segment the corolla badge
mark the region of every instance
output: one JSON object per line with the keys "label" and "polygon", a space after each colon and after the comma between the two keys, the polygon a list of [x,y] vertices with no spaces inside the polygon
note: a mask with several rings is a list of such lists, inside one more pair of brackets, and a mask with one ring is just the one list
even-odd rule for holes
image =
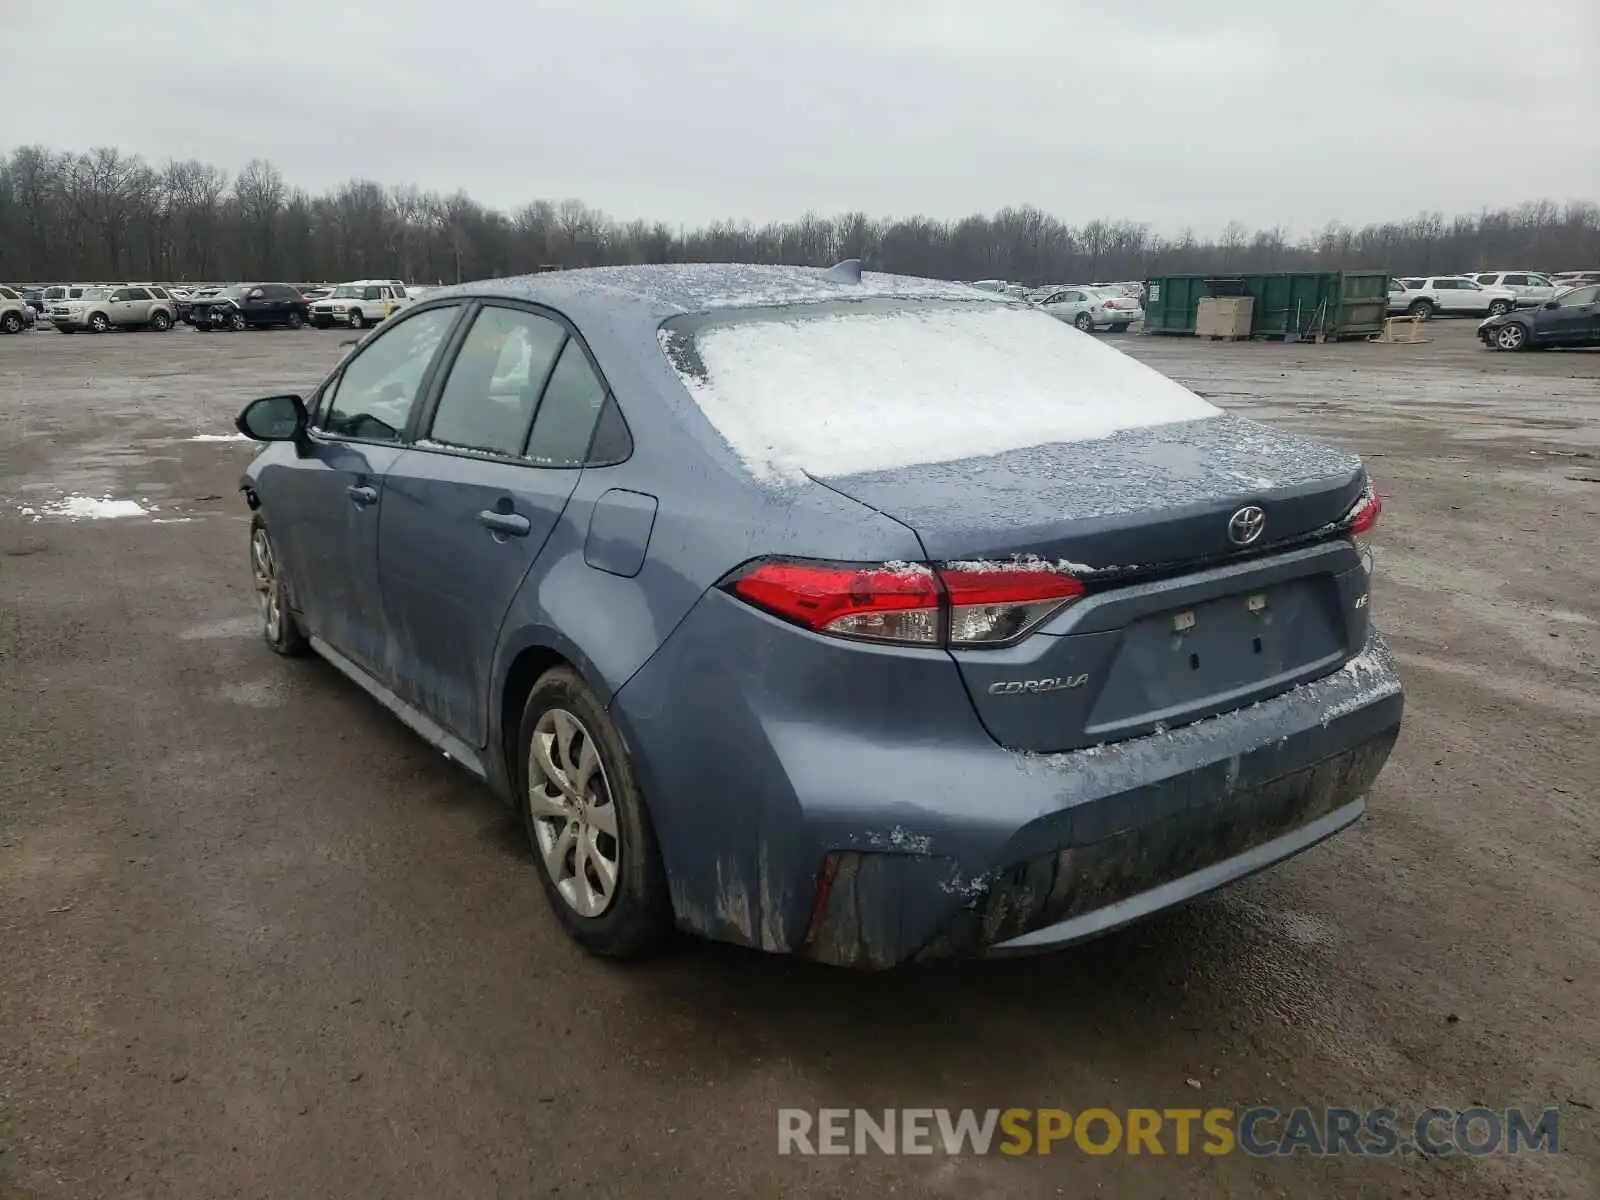
{"label": "corolla badge", "polygon": [[1239,546],[1249,546],[1258,541],[1264,532],[1266,517],[1264,510],[1260,506],[1251,505],[1241,508],[1233,513],[1228,522],[1227,531],[1230,541]]}
{"label": "corolla badge", "polygon": [[1072,676],[1048,677],[1039,679],[1003,681],[990,684],[987,690],[990,695],[1038,694],[1080,687],[1087,682],[1089,676],[1085,673]]}

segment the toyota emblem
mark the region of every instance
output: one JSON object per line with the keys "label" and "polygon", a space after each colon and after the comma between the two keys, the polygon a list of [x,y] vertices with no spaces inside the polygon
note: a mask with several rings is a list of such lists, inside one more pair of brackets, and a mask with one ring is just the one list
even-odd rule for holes
{"label": "toyota emblem", "polygon": [[1264,532],[1266,516],[1264,510],[1260,506],[1251,505],[1241,508],[1233,513],[1228,522],[1227,531],[1230,541],[1239,546],[1248,546],[1257,542]]}

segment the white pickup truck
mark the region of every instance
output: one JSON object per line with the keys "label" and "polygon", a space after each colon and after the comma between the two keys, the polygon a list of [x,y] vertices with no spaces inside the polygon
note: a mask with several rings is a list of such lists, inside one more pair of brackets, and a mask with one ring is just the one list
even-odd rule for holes
{"label": "white pickup truck", "polygon": [[310,323],[317,328],[327,328],[334,325],[347,325],[355,331],[377,323],[414,302],[405,285],[397,280],[366,279],[339,284],[330,294],[310,305]]}

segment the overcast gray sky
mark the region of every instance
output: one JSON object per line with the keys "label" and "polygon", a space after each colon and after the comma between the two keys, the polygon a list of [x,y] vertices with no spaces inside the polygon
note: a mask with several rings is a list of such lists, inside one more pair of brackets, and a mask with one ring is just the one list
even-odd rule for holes
{"label": "overcast gray sky", "polygon": [[1214,234],[1229,218],[1303,233],[1336,218],[1354,224],[1428,211],[1463,212],[1535,198],[1600,198],[1600,0],[1396,0],[1394,4],[1171,0],[396,0],[282,4],[93,0],[54,4],[0,0],[0,149],[33,142],[71,150],[111,143],[156,161],[197,156],[234,171],[255,155],[273,160],[290,183],[318,191],[354,176],[453,191],[508,209],[530,199],[577,196],[617,216],[695,223],[726,217],[759,221],[814,211],[950,217],[1028,202],[1076,223],[1101,215]]}

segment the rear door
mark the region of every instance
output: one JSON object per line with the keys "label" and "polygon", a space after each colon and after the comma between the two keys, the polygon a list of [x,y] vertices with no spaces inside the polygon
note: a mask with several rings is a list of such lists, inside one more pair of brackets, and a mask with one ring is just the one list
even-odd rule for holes
{"label": "rear door", "polygon": [[324,388],[316,404],[306,448],[287,464],[293,478],[263,490],[263,506],[286,565],[296,601],[310,632],[380,679],[389,680],[377,572],[378,534],[386,474],[402,452],[413,411],[433,374],[435,361],[462,309],[459,304],[426,310],[379,333],[356,350]]}
{"label": "rear door", "polygon": [[389,470],[379,548],[379,574],[389,635],[402,670],[396,685],[398,693],[472,746],[485,744],[490,671],[502,621],[576,487],[606,388],[583,345],[563,318],[547,310],[493,303],[480,309],[420,426],[426,432]]}

